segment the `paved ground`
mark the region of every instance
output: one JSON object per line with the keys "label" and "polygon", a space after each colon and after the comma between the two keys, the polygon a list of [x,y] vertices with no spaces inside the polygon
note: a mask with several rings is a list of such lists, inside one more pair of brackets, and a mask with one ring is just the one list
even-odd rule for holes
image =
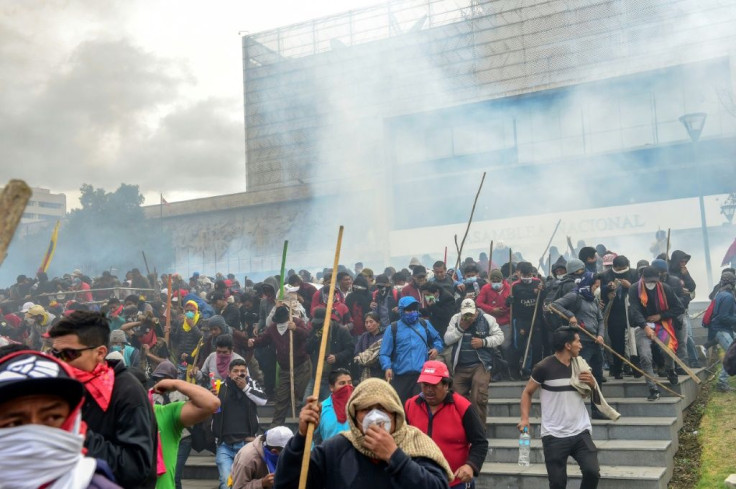
{"label": "paved ground", "polygon": [[219,486],[217,481],[207,480],[183,480],[182,485],[183,489],[218,489]]}

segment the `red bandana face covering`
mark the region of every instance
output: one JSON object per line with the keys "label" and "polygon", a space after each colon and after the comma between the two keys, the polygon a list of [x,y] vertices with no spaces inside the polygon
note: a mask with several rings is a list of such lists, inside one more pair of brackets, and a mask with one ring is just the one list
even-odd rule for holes
{"label": "red bandana face covering", "polygon": [[76,379],[83,383],[85,388],[104,412],[106,412],[109,406],[114,385],[115,376],[114,371],[107,363],[102,363],[97,365],[92,372],[83,371],[73,366],[69,365]]}
{"label": "red bandana face covering", "polygon": [[339,423],[345,423],[347,420],[347,416],[346,405],[353,391],[353,385],[347,385],[332,393],[333,406]]}

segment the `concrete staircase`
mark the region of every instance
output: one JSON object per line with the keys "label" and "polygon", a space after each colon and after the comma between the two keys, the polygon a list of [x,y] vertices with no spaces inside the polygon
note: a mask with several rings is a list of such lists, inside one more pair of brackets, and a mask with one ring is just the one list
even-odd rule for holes
{"label": "concrete staircase", "polygon": [[[642,379],[626,378],[622,380],[609,379],[602,388],[608,403],[623,415],[617,422],[593,420],[593,437],[598,448],[601,473],[600,489],[666,489],[673,472],[673,458],[678,446],[678,433],[683,421],[682,411],[696,399],[699,388],[689,377],[679,376],[680,384],[672,389],[684,395],[683,400],[661,390],[662,397],[656,402],[647,402],[648,389]],[[540,438],[539,399],[535,396],[531,413],[532,439],[531,466],[525,467],[517,466],[518,440],[519,401],[525,382],[503,382],[491,384],[487,427],[490,449],[476,484],[477,488],[542,489],[548,487]],[[184,483],[186,488],[204,488],[203,480],[217,481],[217,472],[213,455],[191,455],[185,468],[184,478],[200,481]],[[580,474],[575,461],[571,458],[568,465],[568,488],[579,488]],[[273,407],[268,405],[258,409],[262,426],[270,425]],[[296,419],[287,418],[286,425],[296,430]],[[697,374],[703,380],[706,374],[703,369],[697,369]]]}
{"label": "concrete staircase", "polygon": [[[680,376],[680,384],[672,389],[686,396],[682,400],[662,390],[662,398],[654,402],[646,401],[648,390],[642,379],[607,380],[602,389],[608,403],[621,413],[622,417],[617,422],[593,420],[593,436],[599,451],[599,462],[601,466],[601,480],[598,487],[602,489],[665,489],[673,474],[673,458],[678,446],[678,432],[682,425],[682,411],[692,403],[699,390],[697,384],[686,376]],[[519,396],[524,382],[491,384],[488,424],[490,450],[476,486],[480,488],[501,488],[540,489],[548,487],[540,436],[540,405],[536,396],[533,402],[530,422],[533,434],[531,458],[532,464],[528,467],[520,467],[516,462],[518,454],[518,432],[516,425],[519,419]],[[568,488],[578,488],[580,483],[580,473],[574,460],[570,458],[568,462]],[[705,372],[700,368],[697,375],[703,380]]]}

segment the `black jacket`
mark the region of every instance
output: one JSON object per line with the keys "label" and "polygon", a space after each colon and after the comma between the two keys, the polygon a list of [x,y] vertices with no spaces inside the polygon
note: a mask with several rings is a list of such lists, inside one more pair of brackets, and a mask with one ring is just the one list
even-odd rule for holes
{"label": "black jacket", "polygon": [[119,485],[127,489],[154,488],[156,483],[156,434],[158,430],[152,407],[142,384],[128,371],[123,362],[109,361],[115,372],[115,382],[109,407],[104,413],[95,400],[85,391],[86,398],[82,411],[82,417],[88,428],[84,445],[88,451],[87,456],[104,460],[110,467]]}
{"label": "black jacket", "polygon": [[212,430],[218,444],[223,442],[232,443],[243,440],[247,437],[254,437],[260,430],[257,414],[257,405],[254,399],[262,406],[266,401],[266,396],[256,381],[248,377],[246,385],[247,393],[236,387],[238,386],[228,377],[221,385],[218,395],[221,403],[220,409],[213,415]]}
{"label": "black jacket", "polygon": [[[339,325],[336,321],[332,321],[329,330],[330,339],[328,340],[325,358],[333,353],[337,359],[333,365],[326,364],[323,370],[323,378],[326,379],[329,375],[330,371],[340,368],[344,368],[349,369],[353,356],[355,344],[354,339],[345,327]],[[312,324],[312,329],[307,339],[306,348],[306,352],[310,355],[313,365],[317,365],[317,359],[321,345],[322,333],[322,327],[316,328]]]}
{"label": "black jacket", "polygon": [[[412,458],[398,448],[391,457],[388,464],[382,461],[375,462],[355,449],[347,438],[338,434],[312,449],[306,487],[312,489],[402,489],[406,488],[427,489],[445,489],[450,487],[443,469],[433,461],[424,457]],[[287,444],[279,458],[274,483],[274,489],[290,489],[298,487],[305,442],[305,437],[297,433]]]}
{"label": "black jacket", "polygon": [[673,319],[673,324],[677,327],[679,327],[677,318],[684,313],[685,310],[670,286],[666,284],[662,283],[669,308],[666,310],[659,310],[656,297],[656,287],[653,291],[646,290],[648,299],[646,308],[643,306],[638,295],[638,282],[631,286],[629,293],[630,308],[629,309],[629,320],[631,327],[645,327],[647,322],[646,318],[651,315],[660,314],[663,319]]}
{"label": "black jacket", "polygon": [[[631,269],[627,272],[623,274],[617,274],[611,269],[602,273],[601,278],[601,299],[604,306],[604,311],[608,311],[607,326],[620,327],[626,326],[626,316],[627,312],[625,302],[628,296],[630,288],[624,287],[619,281],[623,279],[628,281],[633,286],[639,279],[636,270]],[[609,299],[609,292],[614,292],[614,299]],[[611,300],[613,303],[608,310]],[[608,286],[613,282],[613,287]]]}
{"label": "black jacket", "polygon": [[[682,286],[691,293],[695,292],[696,284],[689,273],[690,272],[683,274],[679,263],[684,259],[689,260],[691,256],[680,250],[676,250],[672,252],[669,264],[669,274],[674,277],[680,279],[682,282]],[[691,298],[688,298],[687,302],[682,305],[687,308]]]}
{"label": "black jacket", "polygon": [[[541,309],[545,296],[544,289],[539,295],[539,302],[537,302],[537,288],[541,285],[541,281],[535,278],[528,284],[518,280],[512,284],[512,290],[511,295],[507,300],[513,307],[513,319],[519,324],[527,327],[531,326],[531,324],[535,309]],[[535,324],[541,324],[542,316],[541,312],[537,312],[535,320]]]}

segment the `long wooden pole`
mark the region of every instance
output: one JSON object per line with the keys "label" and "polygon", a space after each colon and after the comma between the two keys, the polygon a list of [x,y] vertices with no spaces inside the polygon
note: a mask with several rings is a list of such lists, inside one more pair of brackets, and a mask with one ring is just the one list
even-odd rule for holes
{"label": "long wooden pole", "polygon": [[463,247],[471,225],[478,198],[480,194],[486,176],[486,172],[484,172],[477,192],[475,196],[474,201],[464,235],[458,248],[458,256],[457,261],[456,268],[459,268],[462,260],[461,255]]}
{"label": "long wooden pole", "polygon": [[546,247],[543,252],[539,260],[540,265],[540,269],[543,270],[543,263],[544,257],[547,252],[550,248],[552,242],[557,232],[561,222],[561,219],[559,219],[553,232],[548,242]]}
{"label": "long wooden pole", "polygon": [[[289,329],[289,358],[290,380],[290,394],[292,413],[292,417],[296,417],[296,404],[295,397],[294,374],[293,336],[293,332]],[[285,294],[284,290],[285,284],[285,269],[288,246],[288,240],[285,240],[283,246],[282,259],[280,271],[280,281],[279,300],[283,303],[285,299]],[[289,307],[289,322],[292,322],[292,314],[291,307]]]}
{"label": "long wooden pole", "polygon": [[667,234],[666,251],[665,255],[665,260],[669,267],[670,253],[670,242],[671,228],[668,228]]}
{"label": "long wooden pole", "polygon": [[673,359],[687,374],[695,383],[700,385],[701,381],[689,367],[668,347],[655,335],[653,337],[653,341],[659,346],[661,350]]}
{"label": "long wooden pole", "polygon": [[535,309],[533,314],[532,321],[530,328],[522,364],[522,371],[526,364],[527,359],[530,346],[534,331],[534,328],[538,310],[539,310],[539,301],[542,289],[542,285],[540,281],[536,298]]}
{"label": "long wooden pole", "polygon": [[172,281],[171,274],[168,275],[167,296],[167,312],[165,328],[165,343],[171,352],[170,343],[171,316],[172,296]]}
{"label": "long wooden pole", "polygon": [[[656,384],[677,397],[683,398],[686,397],[670,389],[635,365],[608,345],[603,342],[602,346],[625,363],[648,379],[652,381]],[[567,316],[555,308],[551,303],[549,309],[565,320],[568,320]],[[581,331],[595,341],[598,339],[583,327],[578,327],[577,330]]]}
{"label": "long wooden pole", "polygon": [[[331,320],[331,313],[334,300],[334,293],[342,239],[344,227],[340,225],[339,230],[332,271],[328,298],[319,352],[315,374],[315,379],[313,392],[313,396],[319,398],[319,394],[322,374],[324,365],[324,356],[327,349],[327,345]],[[309,423],[305,442],[298,489],[306,489],[307,479],[310,459],[311,447],[315,428],[315,424]]]}
{"label": "long wooden pole", "polygon": [[2,264],[7,255],[7,251],[13,237],[18,224],[22,217],[27,203],[31,196],[32,192],[29,186],[23,180],[10,180],[0,195],[0,265]]}
{"label": "long wooden pole", "polygon": [[488,280],[490,284],[490,274],[492,269],[493,257],[493,252],[494,244],[493,240],[491,240],[489,253],[488,264]]}

